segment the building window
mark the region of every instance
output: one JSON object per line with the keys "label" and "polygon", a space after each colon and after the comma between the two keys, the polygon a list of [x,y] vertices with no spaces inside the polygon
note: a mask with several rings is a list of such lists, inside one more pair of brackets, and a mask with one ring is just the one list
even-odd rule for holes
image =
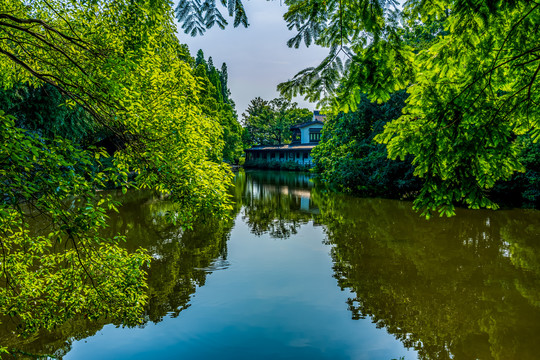
{"label": "building window", "polygon": [[310,133],[309,136],[309,141],[312,142],[316,142],[320,141],[320,134],[321,136],[320,132],[316,132],[318,133]]}

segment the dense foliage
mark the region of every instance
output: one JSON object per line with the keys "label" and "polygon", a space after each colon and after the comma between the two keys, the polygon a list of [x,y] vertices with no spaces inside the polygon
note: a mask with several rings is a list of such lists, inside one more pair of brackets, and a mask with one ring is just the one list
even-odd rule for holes
{"label": "dense foliage", "polygon": [[[405,161],[388,159],[386,145],[377,143],[374,138],[383,132],[385,124],[398,118],[404,106],[407,95],[403,90],[391,95],[390,101],[380,104],[372,103],[364,96],[355,111],[329,117],[324,126],[320,144],[313,150],[312,155],[316,164],[314,171],[320,174],[322,181],[341,191],[367,196],[379,196],[397,198],[413,198],[421,188],[422,180],[414,176],[414,168],[408,155]],[[536,208],[540,207],[540,145],[533,142],[530,136],[522,135],[515,139],[520,148],[519,160],[526,169],[524,173],[514,174],[509,180],[497,182],[492,190],[486,193],[489,198],[505,206],[520,206]]]}
{"label": "dense foliage", "polygon": [[205,61],[203,50],[198,50],[194,65],[195,69],[195,74],[198,78],[201,87],[200,100],[203,112],[208,116],[217,120],[222,128],[223,134],[224,145],[221,158],[229,162],[237,162],[243,152],[242,137],[242,128],[238,122],[234,103],[230,97],[230,91],[228,88],[228,78],[227,65],[223,63],[220,70],[214,68],[212,57]]}
{"label": "dense foliage", "polygon": [[297,103],[291,102],[284,98],[277,98],[270,101],[266,101],[259,97],[252,99],[246,111],[243,115],[244,137],[244,144],[248,147],[255,145],[277,145],[291,142],[291,134],[290,128],[291,126],[309,121],[312,117],[312,113],[307,108],[299,108]]}
{"label": "dense foliage", "polygon": [[498,181],[490,195],[496,201],[513,206],[519,206],[540,209],[540,144],[535,142],[528,136],[524,135],[519,137],[516,141],[519,145],[521,150],[519,160],[525,169],[525,173],[516,173],[508,181]]}
{"label": "dense foliage", "polygon": [[[107,147],[110,153],[123,146],[124,140],[108,128],[96,122],[81,105],[66,106],[67,97],[60,92],[57,88],[49,84],[45,84],[35,87],[25,83],[17,83],[12,88],[0,89],[0,108],[16,118],[16,126],[30,131],[46,138],[52,138],[60,136],[82,146],[93,144]],[[211,56],[208,62],[204,60],[204,55],[200,49],[196,59],[190,56],[186,45],[180,45],[181,49],[180,58],[194,69],[193,73],[199,86],[199,101],[201,109],[206,116],[217,121],[221,127],[224,144],[222,152],[218,157],[229,162],[236,161],[242,153],[241,135],[242,129],[238,121],[234,103],[230,97],[230,91],[227,86],[228,77],[226,63],[222,64],[221,70],[217,70],[213,65]]]}
{"label": "dense foliage", "polygon": [[[172,204],[164,215],[188,229],[202,212],[220,216],[229,214],[230,204],[227,188],[231,178],[230,168],[222,163],[224,152],[222,120],[218,121],[220,108],[213,109],[205,100],[214,93],[205,93],[208,83],[199,75],[185,46],[178,43],[170,3],[158,1],[35,1],[5,0],[0,3],[0,83],[5,90],[0,97],[0,102],[11,115],[0,112],[0,265],[0,313],[9,315],[18,325],[17,332],[29,334],[41,328],[52,328],[75,316],[96,317],[106,316],[129,325],[139,323],[147,298],[145,277],[150,257],[143,251],[128,252],[117,245],[123,238],[114,234],[102,236],[108,217],[106,211],[119,205],[107,197],[96,197],[95,190],[109,186],[147,188],[166,195]],[[113,142],[108,152],[92,146]]]}
{"label": "dense foliage", "polygon": [[320,144],[313,149],[312,154],[315,164],[314,171],[321,173],[322,180],[341,191],[350,192],[366,196],[402,197],[413,195],[421,186],[419,179],[413,176],[414,168],[409,161],[393,161],[388,159],[386,146],[374,142],[373,138],[382,132],[386,123],[395,119],[400,116],[407,94],[402,91],[393,95],[389,101],[383,104],[374,104],[364,97],[357,107],[356,111],[329,117],[325,123]]}
{"label": "dense foliage", "polygon": [[0,109],[15,117],[16,121],[15,125],[19,128],[25,129],[43,138],[51,139],[58,136],[84,146],[95,143],[109,134],[105,128],[96,123],[92,117],[80,106],[66,106],[66,97],[55,87],[49,84],[36,87],[31,86],[26,83],[17,83],[12,88],[0,89]]}
{"label": "dense foliage", "polygon": [[[473,1],[451,0],[409,0],[404,2],[403,10],[397,8],[397,0],[331,0],[323,2],[316,0],[286,0],[289,9],[285,16],[288,27],[297,33],[287,44],[292,47],[315,44],[329,48],[330,53],[319,66],[303,70],[292,79],[280,85],[279,89],[288,96],[301,94],[312,100],[318,100],[335,111],[354,109],[365,93],[370,100],[387,101],[393,92],[406,88],[410,95],[401,116],[388,124],[376,140],[387,145],[389,157],[393,159],[412,156],[416,176],[422,178],[423,185],[414,206],[428,216],[433,210],[448,215],[453,214],[455,203],[461,203],[473,208],[498,208],[487,196],[497,181],[509,179],[514,173],[525,171],[519,155],[522,149],[518,136],[528,134],[536,144],[540,136],[540,76],[540,48],[538,44],[538,31],[540,24],[540,3],[530,0],[483,0]],[[237,16],[244,10],[237,6],[230,9],[240,9]]]}
{"label": "dense foliage", "polygon": [[[103,186],[115,173],[107,169],[95,173],[95,168],[106,155],[98,152],[94,153],[75,148],[69,140],[58,138],[48,144],[25,131],[14,126],[14,119],[0,112],[0,137],[4,140],[0,152],[1,174],[0,191],[3,198],[0,207],[0,227],[2,259],[2,272],[0,292],[0,311],[18,322],[24,334],[31,333],[43,327],[50,327],[63,322],[78,313],[93,318],[108,315],[115,319],[119,318],[129,323],[136,323],[140,314],[139,306],[147,301],[144,292],[146,275],[143,270],[149,259],[144,252],[129,253],[115,244],[121,239],[118,235],[106,239],[97,232],[106,225],[105,209],[114,209],[117,204],[107,197],[96,200],[94,188]],[[44,223],[30,229],[28,222],[30,217],[42,218]]]}

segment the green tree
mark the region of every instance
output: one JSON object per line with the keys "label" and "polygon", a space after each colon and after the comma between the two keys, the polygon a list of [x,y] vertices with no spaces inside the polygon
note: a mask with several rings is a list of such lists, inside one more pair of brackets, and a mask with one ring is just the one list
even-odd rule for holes
{"label": "green tree", "polygon": [[[57,134],[50,138],[17,127],[15,118],[0,111],[0,245],[3,259],[0,277],[0,312],[19,322],[19,331],[27,335],[41,328],[52,328],[77,315],[94,317],[108,316],[126,324],[140,322],[145,302],[146,274],[149,257],[144,251],[128,252],[117,245],[121,236],[104,237],[99,233],[106,224],[106,209],[114,209],[118,204],[109,198],[96,198],[95,190],[111,184],[123,187],[124,191],[131,186],[150,189],[168,195],[173,204],[168,211],[168,218],[189,228],[199,213],[210,212],[219,216],[227,214],[230,208],[227,191],[231,176],[229,168],[220,162],[223,146],[221,127],[216,119],[206,116],[198,99],[201,90],[182,45],[178,44],[169,3],[157,1],[100,1],[84,2],[7,0],[0,3],[0,81],[5,90],[16,87],[39,88],[53,87],[63,95],[63,106],[85,112],[93,127],[104,128],[122,140],[124,145],[110,159],[103,150],[82,148]],[[43,217],[48,224],[42,234],[29,228],[28,215]],[[40,127],[48,129],[47,118]],[[52,126],[58,119],[50,119]]]}
{"label": "green tree", "polygon": [[[281,90],[292,95],[297,91],[316,98],[323,90],[332,97],[326,101],[336,108],[353,108],[360,94],[367,93],[371,100],[385,101],[393,91],[407,87],[410,94],[402,116],[389,124],[377,140],[388,145],[389,156],[393,159],[414,155],[415,175],[424,178],[424,185],[415,203],[416,208],[424,209],[426,214],[436,209],[445,214],[453,214],[455,202],[474,208],[483,207],[496,208],[496,204],[489,200],[487,191],[500,179],[508,179],[514,171],[524,171],[518,159],[519,151],[514,136],[530,131],[538,133],[538,99],[536,75],[540,66],[534,34],[539,22],[539,4],[528,1],[480,1],[475,3],[459,1],[407,1],[401,13],[392,8],[392,2],[364,1],[372,7],[372,11],[362,12],[363,7],[349,2],[331,2],[323,8],[312,1],[292,4],[285,18],[298,29],[297,41],[315,35],[316,43],[331,47],[331,54],[319,68],[299,73],[293,81],[281,85]],[[410,34],[421,26],[426,34],[435,28],[440,30],[426,41],[412,42]],[[339,66],[339,52],[345,52],[350,59],[343,68]],[[372,41],[364,42],[361,32],[370,33]]]}
{"label": "green tree", "polygon": [[297,103],[291,102],[284,98],[277,98],[270,101],[266,101],[259,97],[251,101],[243,116],[243,125],[245,129],[245,141],[250,145],[276,145],[289,142],[291,137],[290,127],[297,124],[303,123],[311,119],[312,113],[307,109],[303,108],[299,108]]}
{"label": "green tree", "polygon": [[221,67],[220,75],[220,79],[222,86],[222,95],[224,102],[229,103],[230,103],[230,92],[228,88],[228,72],[226,63],[223,63]]}
{"label": "green tree", "polygon": [[227,86],[227,78],[228,76],[225,63],[223,63],[221,72],[214,67],[211,57],[207,63],[201,49],[197,53],[195,73],[199,80],[202,90],[200,93],[200,101],[203,105],[202,111],[205,115],[216,119],[219,123],[221,127],[224,144],[220,158],[228,162],[237,162],[243,151],[242,140],[242,129],[239,123],[234,102],[229,98],[230,92]]}
{"label": "green tree", "polygon": [[208,70],[207,61],[206,63],[204,52],[200,48],[197,52],[195,60],[195,67],[201,64],[203,64],[206,72]]}
{"label": "green tree", "polygon": [[374,142],[373,138],[382,132],[386,123],[399,117],[407,95],[403,90],[392,95],[390,100],[383,104],[373,104],[365,96],[357,106],[356,111],[329,117],[326,121],[323,129],[320,143],[311,151],[315,162],[315,171],[321,174],[322,181],[341,191],[349,192],[366,196],[403,197],[410,196],[419,190],[421,183],[413,175],[414,168],[409,161],[394,161],[387,158],[386,146]]}
{"label": "green tree", "polygon": [[247,148],[257,144],[263,144],[266,142],[265,133],[265,125],[264,119],[268,117],[271,111],[268,101],[264,100],[260,97],[256,97],[250,101],[246,113],[242,114],[243,118],[243,122],[242,124],[244,129],[243,136],[243,141]]}

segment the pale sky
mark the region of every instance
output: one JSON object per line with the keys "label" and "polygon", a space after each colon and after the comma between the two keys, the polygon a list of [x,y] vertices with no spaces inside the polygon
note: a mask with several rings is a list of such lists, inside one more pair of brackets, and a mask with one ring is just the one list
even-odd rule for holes
{"label": "pale sky", "polygon": [[[328,53],[327,49],[312,45],[307,49],[304,44],[299,49],[287,48],[286,41],[293,36],[294,32],[288,30],[282,17],[287,9],[285,5],[280,5],[279,1],[253,0],[243,0],[250,26],[245,29],[241,24],[237,29],[232,26],[233,19],[226,17],[230,25],[223,31],[216,26],[209,30],[202,36],[192,37],[184,33],[178,24],[179,30],[178,35],[180,42],[188,44],[192,56],[195,56],[198,49],[202,49],[206,58],[212,56],[215,68],[220,69],[223,62],[227,62],[228,72],[228,83],[240,120],[251,99],[261,97],[267,101],[280,96],[275,87],[281,82],[286,81],[291,78],[298,72],[306,67],[318,65]],[[316,105],[305,102],[302,98],[294,98],[300,107],[305,107],[312,111]]]}

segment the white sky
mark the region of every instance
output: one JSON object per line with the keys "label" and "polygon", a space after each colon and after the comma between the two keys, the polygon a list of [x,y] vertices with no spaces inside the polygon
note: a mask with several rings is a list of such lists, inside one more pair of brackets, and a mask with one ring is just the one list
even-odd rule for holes
{"label": "white sky", "polygon": [[[288,30],[282,16],[286,11],[286,7],[277,1],[255,0],[243,0],[250,26],[245,29],[241,24],[237,29],[232,26],[233,19],[226,17],[230,25],[223,31],[216,26],[209,30],[202,36],[192,37],[184,33],[179,25],[178,35],[180,42],[188,44],[192,56],[195,56],[198,49],[202,49],[206,58],[212,56],[215,68],[220,69],[223,62],[227,62],[228,72],[228,83],[240,120],[251,99],[259,96],[266,100],[270,100],[279,96],[275,86],[281,82],[286,81],[291,78],[298,72],[306,67],[318,65],[327,54],[329,50],[313,45],[309,47],[302,46],[298,49],[288,48],[286,44],[287,40],[293,36],[294,32]],[[305,102],[302,98],[294,98],[300,107],[305,107],[312,111],[316,105]]]}

